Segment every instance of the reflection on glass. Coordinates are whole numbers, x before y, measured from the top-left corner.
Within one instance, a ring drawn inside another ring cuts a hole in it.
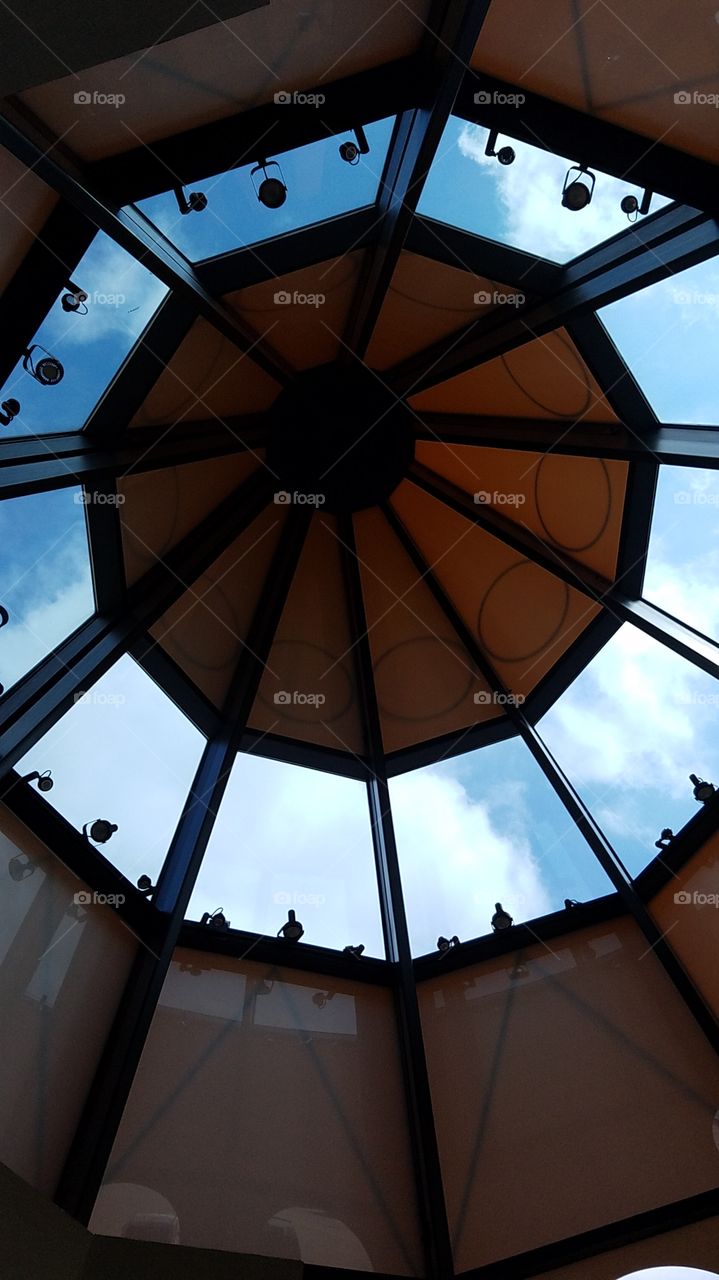
[[[643,594],[648,599],[702,633],[715,639],[719,638],[719,471],[661,466],[654,507]]]
[[[0,681],[7,690],[69,635],[95,611],[84,507],[80,488],[68,488],[5,500],[0,503],[0,602],[8,611],[9,621],[0,631]]]
[[[367,954],[384,955],[366,790],[360,782],[240,753],[233,768],[187,913],[192,920],[220,906],[233,927],[275,936],[292,908],[305,929],[302,942],[341,949],[347,945],[364,943]]]
[[[693,772],[713,781],[719,781],[719,749],[716,736],[717,682],[663,645],[628,624],[615,635],[542,720],[539,731],[631,873],[636,874],[656,856],[655,842],[666,826],[676,833],[698,809],[688,775]]]
[[[153,274],[100,231],[73,273],[73,282],[87,298],[68,311],[67,296],[76,297],[64,289],[33,338],[34,350],[29,361],[21,359],[0,391],[0,402],[12,397],[20,403],[20,412],[3,431],[4,437],[80,430],[122,362],[162,301],[168,289]],[[60,380],[51,385],[31,376],[32,367],[41,378],[58,372],[40,361],[58,360],[63,371]]]
[[[719,260],[715,257],[703,263],[658,282],[601,310],[600,317],[660,420],[685,424],[719,425],[719,399],[716,392],[716,354],[719,335]]]
[[[596,179],[590,205],[576,211],[562,206],[562,192],[568,172],[575,162],[500,134],[499,147],[511,144],[516,160],[508,166],[485,154],[489,133],[487,129],[450,116],[417,209],[421,214],[555,262],[564,263],[630,226],[621,206],[622,199],[632,195],[640,204],[643,192],[631,184],[593,170]],[[669,201],[655,194],[651,204],[651,213]]]
[[[465,940],[488,933],[498,900],[516,924],[563,908],[565,898],[584,901],[612,891],[612,885],[522,741],[514,739],[392,779],[390,793],[413,953],[436,951],[438,935]]]
[[[139,209],[192,261],[208,258],[321,221],[372,203],[376,199],[394,120],[386,119],[366,126],[365,132],[370,149],[366,156],[360,155],[356,164],[345,163],[339,155],[340,138],[329,137],[278,156],[269,156],[267,172],[251,173],[256,164],[248,164],[193,184],[193,190],[204,195],[207,202],[204,208],[181,215],[176,196],[170,191],[139,202]],[[286,200],[278,207],[267,207],[259,200],[257,192],[264,180],[280,182],[287,188]],[[189,201],[193,191],[186,191],[185,198]]]
[[[55,785],[47,799],[79,830],[99,817],[117,825],[117,830],[100,846],[102,853],[134,883],[144,873],[156,881],[195,774],[204,742],[202,735],[130,657],[125,656],[91,688],[78,695],[75,706],[59,720],[17,766],[20,772],[51,766]]]

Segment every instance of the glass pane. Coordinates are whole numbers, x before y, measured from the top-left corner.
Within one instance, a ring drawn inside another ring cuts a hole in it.
[[[56,784],[46,799],[79,830],[100,817],[118,826],[107,843],[100,845],[102,853],[133,883],[144,873],[155,879],[162,865],[183,806],[191,786],[205,741],[202,735],[131,658],[125,656],[90,689],[78,695],[75,706],[55,724],[17,766],[19,773],[50,768]]]
[[[413,954],[435,951],[439,935],[465,940],[489,933],[496,902],[500,901],[515,921],[526,921],[563,907],[565,897],[583,901],[611,892],[613,887],[522,741],[514,739],[391,779],[390,794]]]
[[[688,774],[719,782],[719,747],[716,732],[717,681],[628,623],[615,635],[542,720],[539,731],[631,873],[636,874],[656,856],[655,842],[665,826],[676,832],[693,816],[697,806]]]
[[[517,158],[508,166],[485,154],[489,130],[450,116],[417,209],[422,214],[557,263],[566,262],[628,227],[627,215],[619,208],[624,197],[632,194],[641,203],[642,189],[594,170],[596,180],[590,205],[578,211],[562,207],[563,184],[574,162],[502,134],[497,146],[511,146]],[[651,213],[670,201],[655,194],[651,204]]]
[[[9,613],[9,621],[0,634],[0,679],[6,690],[44,658],[94,612],[95,604],[82,491],[78,488],[67,488],[0,501],[0,602]]]
[[[0,392],[0,400],[12,398],[20,403],[20,411],[4,431],[10,436],[41,434],[80,429],[167,292],[166,286],[156,279],[150,272],[100,231],[95,238],[74,272],[73,281],[88,297],[76,312],[65,311],[58,297],[33,339],[32,365],[42,373],[40,362],[51,356],[60,361],[65,376],[55,385],[42,385],[25,370],[21,358]]]
[[[603,308],[599,315],[661,422],[719,426],[719,398],[717,394],[716,356],[719,333],[719,260],[715,257]]]
[[[275,936],[292,908],[305,929],[304,942],[340,949],[348,945],[364,944],[367,954],[384,955],[366,787],[358,781],[240,753],[233,768],[188,910],[189,918],[196,919],[220,906],[233,927]]]
[[[268,159],[280,165],[267,168],[267,177],[284,183],[287,189],[286,201],[281,208],[268,208],[261,204],[255,191],[265,176],[261,173],[250,176],[255,164],[243,166],[193,184],[193,190],[202,192],[207,198],[206,209],[182,215],[172,191],[140,201],[138,207],[192,262],[231,251],[373,203],[377,194],[394,121],[390,118],[366,126],[365,133],[371,150],[355,164],[348,164],[339,157],[339,138],[331,137]]]
[[[719,640],[719,471],[664,466],[660,468],[654,508],[644,587],[645,597],[704,634]],[[719,705],[719,690],[714,705]]]

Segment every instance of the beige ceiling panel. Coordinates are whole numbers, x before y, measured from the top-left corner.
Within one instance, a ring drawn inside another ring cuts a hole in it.
[[[0,291],[4,290],[49,216],[57,200],[56,195],[30,170],[23,165],[4,148],[0,148]]]

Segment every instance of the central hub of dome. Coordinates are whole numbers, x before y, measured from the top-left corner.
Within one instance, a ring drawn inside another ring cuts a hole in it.
[[[358,363],[347,367],[331,364],[301,372],[292,385],[284,389],[270,410],[271,424],[266,463],[279,478],[278,487],[290,494],[289,500],[315,502],[319,508],[340,514],[375,505],[389,497],[406,474],[414,456],[414,421],[412,413],[374,374]]]

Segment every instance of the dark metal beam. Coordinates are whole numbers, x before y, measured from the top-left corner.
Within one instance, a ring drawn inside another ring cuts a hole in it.
[[[85,511],[96,612],[101,615],[119,614],[125,606],[127,596],[117,484],[113,473],[101,471],[93,477],[92,483],[84,487]]]
[[[497,128],[501,134],[553,152],[572,161],[580,161],[605,173],[702,210],[719,214],[715,165],[667,145],[664,141],[651,139],[581,111],[531,92],[520,84],[523,100],[520,106],[514,105],[517,88],[477,70],[466,75],[455,104],[455,114],[489,129]],[[475,103],[477,90],[490,94],[490,102]]]
[[[213,737],[219,732],[221,713],[199,689],[191,679],[155,640],[146,631],[130,643],[127,652],[149,676],[183,712],[207,739]]]
[[[452,1252],[426,1060],[392,816],[372,662],[352,517],[348,516],[338,518],[342,566],[347,597],[363,723],[372,775],[366,782],[386,954],[396,971],[395,993],[398,1036],[405,1084],[420,1218],[429,1280],[444,1280],[453,1274]]]
[[[627,428],[643,437],[650,434],[659,425],[655,414],[646,397],[598,316],[591,313],[576,318],[567,324],[566,329],[580,356],[597,382],[609,406]]]
[[[294,946],[281,938],[234,929],[222,930],[211,929],[187,919],[182,926],[177,946],[205,953],[210,957],[220,955],[241,959],[248,956],[254,962],[287,969],[339,978],[352,983],[359,982],[385,987],[392,986],[394,981],[393,968],[386,960],[365,954],[359,958],[346,955],[341,951],[302,942],[302,946]]]
[[[250,477],[128,591],[126,608],[114,615],[95,615],[14,686],[0,699],[0,779],[21,758],[72,704],[75,692],[88,688],[111,667],[137,637],[148,630],[263,509],[271,495],[271,481],[263,471]]]
[[[176,294],[189,300],[198,314],[206,319],[226,338],[246,354],[251,351],[251,359],[270,376],[283,385],[290,381],[292,374],[282,358],[246,327],[233,312],[204,289],[187,259],[138,210],[116,207],[91,188],[85,176],[73,158],[67,156],[57,139],[49,138],[24,118],[0,114],[0,143],[85,217],[133,257],[147,267]]]
[[[267,437],[265,414],[252,414],[245,417],[179,422],[173,425],[133,429],[126,434],[123,442],[113,446],[80,432],[41,437],[20,437],[0,445],[0,498],[15,497],[42,491],[79,485],[92,486],[98,476],[108,473],[120,478],[128,474],[134,474],[261,449],[266,445]]]
[[[404,246],[406,250],[470,273],[534,295],[544,295],[552,292],[557,288],[561,275],[562,268],[555,264],[481,236],[416,213],[410,225]]]
[[[719,225],[712,217],[670,205],[645,220],[639,227],[628,229],[564,269],[558,289],[552,296],[512,308],[496,308],[493,312],[402,361],[387,372],[386,379],[398,393],[424,390],[529,342],[607,304],[709,258],[719,251]]]
[[[385,515],[420,576],[445,614],[491,690],[502,698],[502,704],[531,754],[591,849],[655,954],[675,988],[714,1050],[719,1054],[719,1023],[676,956],[641,899],[626,868],[539,734],[498,676],[493,666],[393,508],[385,504]]]
[[[634,598],[624,590],[621,575],[614,584],[536,536],[524,526],[481,504],[477,504],[459,487],[420,464],[414,462],[408,477],[427,493],[441,501],[536,565],[598,604],[620,622],[630,622],[715,678],[719,679],[719,645],[644,600]]]
[[[156,952],[141,951],[133,967],[83,1111],[55,1194],[56,1203],[84,1223],[89,1221],[170,964],[182,930],[184,919],[200,867],[237,753],[237,748],[258,688],[302,548],[311,517],[303,510],[290,510],[267,579],[267,590],[261,595],[223,712],[223,723],[218,735],[207,743],[156,886],[153,905],[165,917],[161,943]]]
[[[272,238],[196,264],[195,269],[201,284],[213,295],[220,296],[309,267],[366,247],[376,239],[377,225],[375,207],[371,205]]]
[[[376,213],[379,224],[379,240],[365,259],[345,337],[346,345],[360,358],[364,358],[428,174],[488,9],[490,0],[450,0],[443,8],[436,30],[428,32],[425,44],[425,61],[420,82],[432,95],[430,108],[415,105],[397,117],[378,197]]]

